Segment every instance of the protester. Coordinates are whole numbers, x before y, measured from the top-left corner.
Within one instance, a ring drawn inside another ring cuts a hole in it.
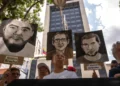
[[[65,56],[63,54],[57,53],[53,55],[52,59],[52,63],[54,66],[54,71],[50,74],[44,77],[43,79],[61,79],[74,78],[78,78],[75,72],[66,70],[64,70],[63,65],[64,67]]]
[[[118,66],[118,62],[116,60],[112,60],[111,65],[111,69],[114,68]]]
[[[50,71],[48,67],[45,63],[39,63],[38,66],[38,77],[37,75],[36,79],[43,79],[43,77],[51,73],[50,72]]]
[[[119,64],[120,64],[120,42],[117,41],[114,45],[113,43],[112,52],[114,57],[118,63]],[[112,68],[109,72],[109,77],[115,78],[119,78],[120,76],[120,65],[117,66],[117,67]]]
[[[0,83],[0,86],[7,86],[7,84],[8,84],[15,80],[15,79],[19,79],[20,75],[20,70],[17,68],[13,67],[5,71],[5,74],[4,72],[3,77]]]

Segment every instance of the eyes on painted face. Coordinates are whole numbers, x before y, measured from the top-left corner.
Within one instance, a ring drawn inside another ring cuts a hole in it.
[[[86,54],[91,55],[93,55],[99,50],[100,44],[97,42],[95,37],[87,39],[83,39],[82,44],[82,48]]]
[[[53,44],[56,49],[56,50],[60,50],[60,51],[65,49],[69,43],[69,40],[67,39],[65,34],[58,34],[56,35],[55,36],[53,42]]]
[[[7,41],[8,40],[9,43],[14,44],[21,44],[25,41],[29,40],[33,35],[34,31],[32,29],[31,25],[27,22],[15,20],[12,21],[8,24],[6,26],[3,31],[4,31],[4,37]]]

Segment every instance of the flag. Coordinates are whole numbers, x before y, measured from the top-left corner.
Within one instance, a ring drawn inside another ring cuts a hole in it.
[[[43,52],[42,53],[46,55],[47,54],[45,49],[43,47]]]

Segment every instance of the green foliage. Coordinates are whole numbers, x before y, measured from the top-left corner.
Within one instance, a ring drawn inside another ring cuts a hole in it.
[[[52,2],[53,4],[53,0],[47,0],[47,2],[51,4]]]
[[[29,23],[33,23],[38,24],[38,31],[43,31],[43,29],[42,25],[40,21],[40,15],[41,7],[43,4],[44,0],[0,0],[0,21],[1,21],[5,18],[16,18],[27,19],[31,22]]]

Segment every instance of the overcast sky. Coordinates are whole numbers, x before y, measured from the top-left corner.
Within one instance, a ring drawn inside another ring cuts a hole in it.
[[[120,40],[120,13],[119,4],[119,0],[84,0],[85,9],[87,14],[89,24],[90,28],[91,31],[100,30],[104,31],[103,32],[104,37],[107,49],[108,54],[109,56],[109,60],[113,60],[114,59],[112,55],[111,48],[113,43],[115,43],[115,42]]]

